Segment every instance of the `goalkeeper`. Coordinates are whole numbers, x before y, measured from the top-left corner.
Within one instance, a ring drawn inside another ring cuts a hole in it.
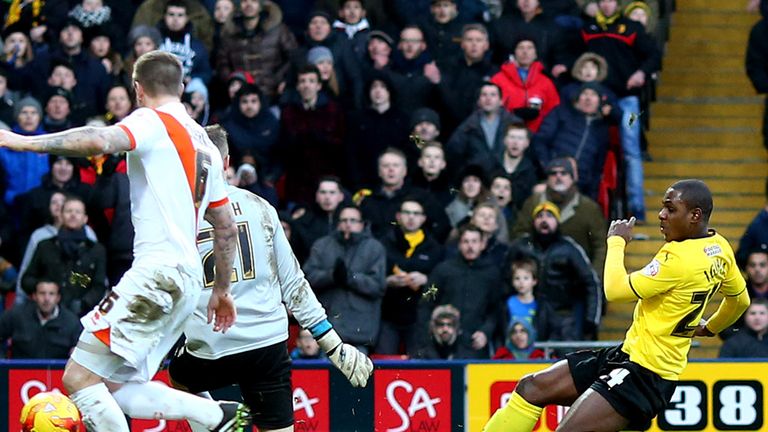
[[[207,299],[205,295],[185,327],[186,342],[173,356],[169,370],[173,386],[196,394],[238,383],[245,403],[250,406],[254,424],[262,431],[292,431],[294,423],[290,363],[287,349],[288,327],[287,307],[302,326],[310,331],[330,360],[356,388],[365,386],[373,370],[372,361],[353,346],[343,343],[327,319],[325,311],[316,298],[291,249],[275,210],[267,201],[245,190],[230,186],[227,191],[238,229],[238,251],[234,263],[232,293],[237,305],[238,319],[226,334],[212,332],[208,323],[210,317],[206,316]],[[206,224],[199,227],[198,248],[203,260],[206,288],[212,287],[214,262],[212,228]],[[229,163],[226,132],[218,125],[206,127],[207,134],[222,154],[225,171]],[[204,430],[192,424],[193,431]]]

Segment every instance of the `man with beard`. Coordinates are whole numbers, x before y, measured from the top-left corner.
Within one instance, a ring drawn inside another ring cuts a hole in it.
[[[599,207],[592,199],[581,194],[576,184],[576,174],[575,161],[569,158],[558,158],[551,161],[546,168],[547,177],[545,192],[536,194],[528,198],[523,205],[511,234],[511,238],[516,238],[525,233],[532,234],[532,210],[538,205],[546,201],[554,203],[560,210],[560,229],[563,235],[571,237],[586,253],[593,267],[598,274],[602,275],[606,254],[606,247],[604,236],[607,230],[605,220]]]
[[[460,329],[460,312],[454,307],[450,305],[442,305],[434,308],[431,315],[431,319],[429,323],[429,334],[430,342],[417,350],[409,353],[412,358],[430,360],[449,360],[456,359],[471,358],[471,350],[469,342]]]
[[[536,327],[539,340],[582,340],[595,334],[600,321],[602,306],[602,295],[598,291],[600,284],[598,278],[582,248],[571,238],[563,235],[559,229],[560,211],[555,204],[545,201],[535,207],[532,213],[534,234],[526,234],[510,246],[509,255],[511,259],[533,258],[537,261],[539,272],[536,292],[538,308],[536,320]]]

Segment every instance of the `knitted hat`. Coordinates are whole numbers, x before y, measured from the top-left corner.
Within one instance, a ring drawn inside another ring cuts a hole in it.
[[[586,89],[592,90],[597,94],[599,99],[601,99],[605,93],[605,88],[597,82],[586,82],[581,85],[579,90],[576,96],[576,100]]]
[[[45,101],[44,99],[46,105],[54,96],[59,96],[64,97],[71,106],[72,102],[72,93],[69,91],[61,87],[51,87],[46,94]]]
[[[160,46],[162,41],[162,37],[160,33],[156,28],[145,25],[139,25],[130,30],[128,35],[128,39],[131,47],[133,47],[137,40],[142,37],[149,37],[153,42],[156,46]]]
[[[227,84],[234,80],[238,80],[245,84],[254,84],[255,81],[252,75],[248,72],[237,70],[229,74],[227,78]]]
[[[14,105],[14,118],[17,118],[24,107],[32,107],[36,109],[38,113],[41,117],[43,112],[41,104],[34,98],[30,96],[23,98]]]
[[[330,61],[332,64],[334,61],[333,55],[330,49],[324,46],[316,46],[309,50],[307,54],[307,61],[309,64],[316,65],[323,61]]]
[[[433,110],[429,108],[419,108],[411,114],[410,123],[410,128],[411,130],[418,124],[426,121],[435,125],[439,131],[441,127],[440,119],[439,115]]]
[[[547,211],[551,213],[559,222],[560,220],[560,211],[558,207],[553,203],[548,201],[544,201],[535,207],[532,213],[532,217],[535,218],[539,213],[543,211]]]

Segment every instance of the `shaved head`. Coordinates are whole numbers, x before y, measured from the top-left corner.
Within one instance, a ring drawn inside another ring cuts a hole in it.
[[[672,185],[672,188],[680,192],[680,198],[685,204],[689,211],[698,207],[702,213],[702,218],[703,222],[708,223],[710,217],[713,210],[713,203],[711,191],[703,181],[696,179],[688,179],[679,181]]]

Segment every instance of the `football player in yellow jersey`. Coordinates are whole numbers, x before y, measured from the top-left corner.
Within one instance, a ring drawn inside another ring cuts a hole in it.
[[[659,214],[660,228],[666,242],[647,266],[628,275],[624,266],[624,248],[631,239],[635,219],[612,221],[607,235],[608,251],[604,274],[605,293],[608,300],[622,302],[637,301],[632,322],[623,344],[612,348],[575,352],[543,371],[523,376],[508,404],[497,411],[483,429],[487,432],[531,432],[545,405],[552,404],[571,406],[557,431],[592,431],[647,430],[655,416],[664,409],[673,394],[678,377],[687,364],[687,354],[694,336],[713,336],[733,323],[750,306],[746,285],[737,267],[733,252],[727,240],[707,227],[713,207],[711,192],[701,180],[683,180],[674,184],[666,191]],[[708,320],[702,319],[706,304],[718,290],[724,296],[719,308]]]

